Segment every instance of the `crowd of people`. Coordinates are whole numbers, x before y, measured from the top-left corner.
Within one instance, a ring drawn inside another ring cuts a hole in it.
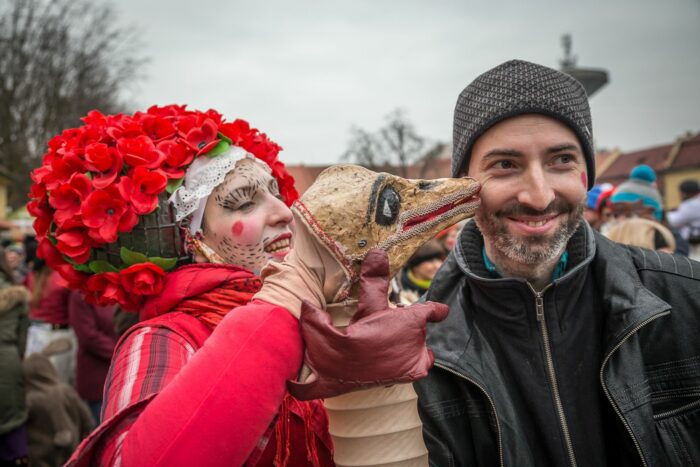
[[[698,247],[700,240],[698,233],[700,229],[700,189],[697,181],[692,179],[685,180],[679,186],[679,192],[682,201],[676,210],[666,212],[664,208],[665,203],[657,185],[657,176],[653,169],[647,165],[639,165],[630,172],[629,179],[615,187],[610,184],[595,185],[587,194],[585,217],[592,227],[616,242],[680,255],[696,260],[700,259]]]
[[[0,330],[3,334],[0,378],[2,382],[3,423],[0,428],[2,461],[12,460],[14,465],[26,465],[53,466],[65,463],[83,438],[99,423],[103,388],[116,340],[113,321],[115,306],[97,307],[86,303],[80,294],[68,288],[65,280],[36,255],[37,243],[34,236],[26,236],[22,242],[5,241],[0,254],[0,270],[2,277],[0,288],[0,313],[3,321]]]
[[[0,460],[8,465],[335,465],[333,456],[347,447],[335,444],[323,398],[413,381],[417,397],[405,411],[421,430],[430,465],[696,465],[700,460],[700,263],[700,187],[694,179],[680,184],[681,206],[666,213],[653,168],[640,164],[620,185],[596,184],[591,116],[585,91],[573,77],[540,65],[514,59],[485,72],[462,90],[455,109],[452,177],[469,177],[480,184],[480,205],[473,218],[449,226],[420,247],[391,279],[389,249],[368,251],[358,272],[347,268],[348,256],[321,229],[299,198],[274,141],[242,120],[228,121],[216,111],[197,112],[182,106],[155,107],[130,115],[89,114],[82,125],[52,138],[43,166],[34,171],[30,210],[35,217],[36,239],[5,245],[0,255]],[[400,197],[377,179],[364,226],[374,219],[381,229],[400,221]],[[338,306],[356,311],[338,331],[325,313]],[[378,414],[356,423],[393,425]],[[382,434],[381,443],[390,448],[391,436]]]

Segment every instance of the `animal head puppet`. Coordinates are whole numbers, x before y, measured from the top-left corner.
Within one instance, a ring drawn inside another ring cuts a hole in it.
[[[312,271],[316,279],[303,281],[303,289],[314,289],[312,282],[318,282],[324,293],[316,301],[320,306],[343,301],[355,295],[360,264],[370,249],[379,247],[389,255],[390,275],[394,275],[421,245],[447,227],[473,215],[479,204],[480,184],[471,178],[423,180],[410,180],[386,173],[377,173],[356,165],[337,165],[323,171],[314,183],[292,207],[296,224],[295,247],[284,263],[295,264],[296,273],[303,270]],[[271,282],[295,279],[278,274],[285,266],[271,265],[263,275],[266,279],[266,288],[270,290]],[[316,257],[325,255],[328,259],[321,265],[311,265]],[[265,299],[279,303],[266,293]],[[277,279],[271,277],[277,273]]]
[[[328,248],[334,251],[339,260],[355,270],[370,248],[380,248],[388,253],[392,275],[396,273],[419,247],[443,229],[463,219],[471,216],[478,205],[479,184],[473,179],[410,180],[385,173],[376,173],[362,167],[353,165],[338,165],[325,170],[292,208]]]

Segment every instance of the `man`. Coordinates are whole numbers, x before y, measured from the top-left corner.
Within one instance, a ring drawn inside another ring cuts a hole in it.
[[[586,194],[595,179],[590,110],[584,88],[567,74],[525,61],[509,61],[481,75],[461,93],[455,110],[453,176],[468,175],[482,181],[482,204],[474,223],[468,223],[427,293],[427,299],[450,305],[449,318],[429,329],[429,342],[437,360],[428,377],[416,383],[425,439],[433,466],[660,465],[699,465],[700,453],[700,265],[685,258],[614,244],[595,232],[582,218]]]
[[[682,201],[676,210],[671,212],[667,213],[667,218],[670,225],[680,230],[681,236],[690,243],[691,252],[690,257],[697,260],[700,259],[700,185],[697,181],[689,179],[684,181],[680,184],[679,189]]]

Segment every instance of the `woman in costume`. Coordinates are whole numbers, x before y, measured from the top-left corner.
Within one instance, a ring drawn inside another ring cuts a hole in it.
[[[351,282],[332,251],[304,226],[290,251],[292,214],[287,206],[297,197],[293,181],[276,157],[280,147],[243,121],[225,122],[217,112],[190,112],[183,107],[169,106],[127,116],[106,116],[91,111],[80,128],[65,131],[51,141],[43,166],[35,171],[29,209],[35,215],[40,255],[87,299],[99,304],[117,303],[126,309],[138,310],[142,321],[125,333],[117,345],[106,384],[102,423],[77,450],[68,465],[333,465],[326,413],[319,401],[301,402],[287,394],[286,383],[297,378],[302,364],[302,331],[310,328],[313,345],[326,348],[312,366],[317,381],[308,383],[318,398],[394,382],[410,382],[426,374],[433,358],[425,344],[425,323],[445,318],[448,309],[440,304],[424,303],[396,311],[387,304],[389,259],[385,250],[370,251]],[[321,309],[350,288],[359,294],[357,313],[343,332],[336,329]],[[284,258],[280,268],[268,267],[264,285],[256,274],[268,261]],[[184,227],[188,255],[181,253],[180,227]],[[365,218],[366,208],[351,211],[357,222]],[[348,378],[347,363],[362,371]]]
[[[146,113],[110,116],[91,111],[80,128],[68,130],[51,140],[43,165],[34,172],[30,209],[35,216],[40,254],[92,303],[115,304],[140,313],[141,322],[123,336],[116,348],[105,389],[102,425],[78,448],[69,465],[241,465],[333,465],[325,411],[320,401],[300,402],[285,393],[285,380],[294,379],[301,365],[302,347],[297,318],[285,309],[264,304],[242,308],[262,286],[257,274],[268,260],[279,260],[290,250],[292,216],[288,207],[298,196],[291,177],[277,157],[280,147],[241,119],[228,123],[216,111],[191,111],[182,106],[152,107]],[[187,229],[182,242],[180,225]],[[184,242],[188,255],[179,249]]]

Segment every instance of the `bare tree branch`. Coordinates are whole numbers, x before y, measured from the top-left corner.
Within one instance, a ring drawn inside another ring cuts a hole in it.
[[[401,176],[407,177],[407,168],[421,157],[426,140],[417,134],[412,124],[408,119],[404,111],[396,109],[386,117],[386,124],[375,133],[371,133],[359,127],[352,127],[351,132],[351,138],[348,149],[341,157],[342,160],[351,161],[364,166],[373,170],[382,170],[392,172],[398,171]]]
[[[146,60],[137,54],[138,46],[134,29],[120,27],[111,8],[107,5],[86,0],[8,0],[0,5],[0,162],[15,178],[9,201],[14,208],[26,203],[30,170],[39,164],[48,139],[66,128],[79,125],[81,117],[96,108],[108,114],[125,110],[122,94],[141,77],[140,70]]]

